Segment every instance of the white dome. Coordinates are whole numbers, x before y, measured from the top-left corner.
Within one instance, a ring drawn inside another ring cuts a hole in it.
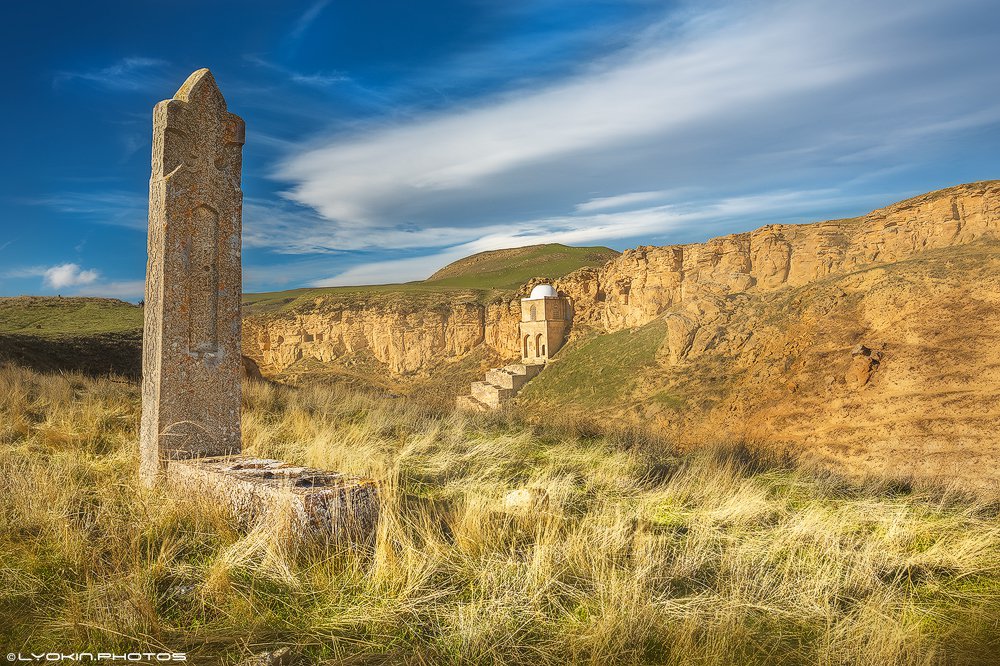
[[[532,299],[536,299],[548,297],[557,297],[558,295],[555,289],[550,284],[541,284],[534,287],[531,292],[529,298]]]

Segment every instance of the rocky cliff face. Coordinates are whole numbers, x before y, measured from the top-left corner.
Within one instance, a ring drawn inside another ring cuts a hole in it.
[[[941,190],[877,210],[864,217],[802,225],[769,225],[751,232],[720,237],[701,244],[659,247],[640,247],[626,252],[599,269],[581,269],[556,282],[556,288],[574,298],[575,324],[608,331],[644,325],[660,315],[683,304],[693,304],[674,324],[676,337],[686,338],[679,328],[690,327],[705,316],[712,317],[716,309],[712,302],[719,297],[745,292],[758,293],[799,286],[834,275],[842,275],[861,268],[896,262],[932,249],[967,244],[985,237],[995,237],[1000,231],[1000,181],[988,181]]]
[[[915,198],[856,219],[797,226],[772,226],[695,245],[631,250],[599,270],[580,271],[561,280],[558,288],[575,296],[579,343],[563,349],[557,362],[531,384],[519,400],[544,400],[551,410],[573,411],[577,400],[559,392],[579,382],[580,366],[596,356],[604,367],[589,378],[590,391],[601,398],[580,412],[591,418],[636,420],[668,434],[681,445],[695,446],[709,442],[749,441],[790,449],[818,463],[861,475],[871,473],[941,479],[1000,489],[1000,294],[1000,181],[959,186]],[[622,350],[642,343],[647,351],[627,360]],[[603,339],[619,346],[598,357]]]
[[[738,306],[750,299],[819,283],[874,266],[892,264],[937,249],[969,244],[1000,234],[1000,180],[960,186],[914,198],[859,218],[802,225],[773,225],[696,244],[631,249],[599,268],[584,268],[556,281],[557,289],[572,298],[574,306],[574,337],[592,331],[605,333],[642,326],[660,318],[666,322],[666,338],[658,357],[669,366],[683,364],[687,359],[719,349],[738,350],[763,330],[750,324],[752,318]],[[362,358],[360,365],[397,378],[454,379],[458,387],[467,379],[455,377],[457,360],[490,357],[491,363],[517,360],[518,294],[511,294],[483,304],[481,292],[456,290],[432,294],[426,291],[348,297],[327,295],[292,311],[247,316],[244,331],[244,352],[259,362],[265,374],[279,375],[298,363],[336,364]],[[467,368],[471,378],[481,373],[479,366]]]
[[[245,349],[270,373],[280,373],[300,360],[307,359],[328,363],[347,356],[365,355],[384,365],[389,372],[398,375],[423,374],[446,359],[465,356],[480,346],[486,346],[504,358],[514,358],[518,355],[517,328],[519,308],[515,298],[482,304],[475,301],[475,295],[459,293],[433,302],[422,299],[412,301],[402,294],[385,300],[352,302],[344,299],[317,299],[311,309],[271,316],[252,316],[247,318],[244,327]]]

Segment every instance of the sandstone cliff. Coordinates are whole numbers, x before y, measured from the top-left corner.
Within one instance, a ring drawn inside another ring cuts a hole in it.
[[[671,434],[682,445],[743,439],[789,449],[815,461],[862,474],[876,472],[919,477],[940,477],[1000,489],[1000,271],[1000,181],[960,186],[918,197],[856,219],[797,226],[772,226],[695,245],[631,250],[599,270],[578,271],[557,282],[560,289],[575,297],[577,318],[575,338],[519,398],[526,404],[543,400],[549,408],[608,419],[632,419]]]
[[[839,468],[932,475],[946,472],[953,478],[980,478],[985,468],[1000,482],[1000,276],[1000,180],[950,188],[911,199],[857,218],[802,225],[775,225],[698,244],[631,249],[599,268],[583,268],[555,281],[558,290],[574,299],[574,327],[569,344],[518,399],[525,405],[544,402],[548,408],[605,419],[631,419],[671,433],[684,445],[716,440],[748,439],[805,451],[819,460],[837,460]],[[271,375],[312,367],[378,380],[390,391],[460,390],[492,365],[517,358],[517,298],[533,285],[533,280],[516,293],[452,290],[322,296],[290,309],[247,316],[244,349]]]
[[[599,269],[581,269],[555,282],[558,289],[572,297],[576,308],[575,323],[608,331],[644,325],[668,310],[689,302],[692,307],[679,313],[672,326],[682,347],[702,316],[702,306],[714,311],[712,303],[717,297],[746,292],[758,293],[796,286],[878,264],[890,264],[932,249],[972,243],[978,239],[996,237],[1000,228],[1000,181],[987,181],[936,191],[875,211],[863,217],[801,225],[769,225],[750,232],[721,237],[699,244],[631,249]]]
[[[483,345],[501,358],[516,358],[518,353],[517,332],[519,309],[515,296],[499,297],[488,303],[479,302],[477,292],[458,291],[443,293],[434,297],[404,293],[390,294],[378,299],[318,298],[308,307],[273,315],[247,316],[244,328],[245,350],[260,363],[266,372],[280,373],[300,361],[307,360],[329,363],[345,357],[362,355],[373,359],[393,375],[414,375],[425,374],[446,360],[463,357]]]

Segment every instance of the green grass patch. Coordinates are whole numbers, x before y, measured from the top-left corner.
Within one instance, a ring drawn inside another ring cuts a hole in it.
[[[585,266],[601,266],[619,254],[615,251],[605,247],[571,247],[559,244],[547,244],[481,253],[460,260],[449,265],[432,275],[425,283],[434,285],[476,289],[515,289],[532,278],[556,279]]]
[[[486,303],[499,298],[511,298],[522,285],[533,278],[556,279],[585,266],[601,266],[619,253],[606,247],[571,247],[559,244],[548,244],[486,252],[462,259],[445,267],[426,280],[397,284],[309,288],[251,294],[245,294],[243,300],[245,311],[252,314],[278,313],[315,305],[319,299],[327,306],[368,304],[385,307],[406,304],[410,306],[431,307],[456,301]]]
[[[599,407],[618,403],[630,395],[641,372],[655,365],[655,356],[666,335],[666,324],[661,320],[656,320],[642,327],[605,334],[596,334],[569,344],[560,351],[553,362],[538,377],[528,384],[522,394],[528,403],[535,400],[587,407]]]
[[[143,324],[143,309],[136,305],[113,299],[72,297],[68,298],[48,297],[16,297],[12,298],[0,298],[0,333],[28,334],[41,336],[84,335],[133,331],[141,329]]]

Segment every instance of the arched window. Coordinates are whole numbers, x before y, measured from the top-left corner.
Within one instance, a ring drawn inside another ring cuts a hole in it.
[[[536,304],[535,306],[534,304],[530,306],[529,315],[530,321],[535,321],[537,318],[537,311]]]

